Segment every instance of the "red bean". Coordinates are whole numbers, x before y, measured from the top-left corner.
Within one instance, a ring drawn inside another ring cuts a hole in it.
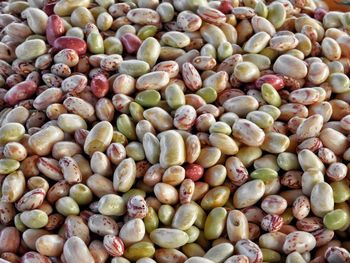
[[[58,1],[54,1],[51,0],[47,1],[47,4],[46,2],[43,8],[43,11],[49,16],[54,14],[54,7]]]
[[[195,164],[190,164],[186,166],[185,171],[185,177],[190,179],[194,181],[194,182],[199,180],[203,175],[204,171],[204,169],[201,165]]]
[[[57,15],[52,15],[48,18],[48,22],[46,30],[46,38],[50,45],[53,45],[56,39],[64,35],[65,31],[64,25],[62,19]]]
[[[96,74],[98,75],[94,76],[91,82],[91,91],[96,97],[101,98],[105,96],[108,93],[109,89],[109,85],[108,80],[105,75],[101,74]]]
[[[223,0],[222,2],[221,0],[220,6],[219,4],[218,10],[225,14],[230,14],[233,8],[232,3],[232,1],[228,0]]]
[[[314,14],[314,18],[319,21],[321,22],[323,21],[323,17],[327,14],[327,10],[326,10],[323,8],[319,7],[315,9]]]
[[[34,95],[37,89],[37,86],[35,82],[31,81],[24,81],[14,86],[9,90],[7,92],[4,97],[5,101],[12,106],[16,105],[19,102],[27,99]]]
[[[87,49],[87,45],[85,41],[81,39],[76,37],[62,36],[61,36],[54,41],[53,47],[58,51],[62,50],[63,49],[71,49],[75,50],[78,54],[79,55],[83,55],[86,53]]]
[[[273,86],[276,90],[280,90],[284,88],[284,82],[282,78],[276,75],[268,74],[266,75],[265,75],[256,80],[255,84],[256,88],[260,89],[263,84],[266,83],[267,83]]]
[[[126,33],[120,38],[123,45],[123,46],[127,52],[127,53],[131,54],[136,53],[140,46],[142,42],[141,41],[137,36],[131,33]]]

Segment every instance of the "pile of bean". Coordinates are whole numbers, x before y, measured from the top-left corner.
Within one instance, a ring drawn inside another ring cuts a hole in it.
[[[258,263],[262,262],[313,263],[350,263],[350,79],[350,14],[327,10],[325,3],[311,0],[280,0],[268,2],[261,0],[128,0],[124,1],[106,0],[9,0],[0,4],[0,262],[23,263],[129,263]]]

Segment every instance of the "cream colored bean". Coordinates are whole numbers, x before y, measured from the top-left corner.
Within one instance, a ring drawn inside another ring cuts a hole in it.
[[[265,190],[265,186],[262,180],[253,180],[244,184],[237,189],[234,195],[233,200],[234,206],[238,208],[242,208],[250,206],[258,202],[263,195]]]
[[[37,251],[41,254],[45,256],[60,256],[63,250],[64,243],[64,239],[58,235],[43,235],[36,240],[35,244]]]
[[[77,261],[75,260],[79,260],[79,262],[85,263],[91,263],[95,262],[87,247],[83,241],[79,238],[74,236],[68,239],[65,243],[63,249],[63,255],[67,263],[72,263]]]
[[[310,197],[311,209],[313,213],[317,216],[322,217],[327,213],[333,210],[334,206],[333,191],[329,184],[328,184],[324,182],[320,182],[313,187]]]
[[[48,155],[51,151],[54,144],[55,143],[59,141],[63,140],[64,135],[63,131],[59,128],[54,126],[50,126],[32,135],[29,139],[28,143],[30,147],[34,150],[37,155],[43,156]]]
[[[241,211],[237,210],[233,210],[228,214],[226,226],[229,238],[231,242],[235,243],[243,239],[248,239],[249,237],[249,228],[248,221],[246,217]]]
[[[285,253],[290,253],[295,251],[301,253],[310,251],[315,247],[316,243],[316,241],[314,237],[309,233],[301,231],[296,231],[292,233],[291,233],[287,236],[283,246],[283,249]]]

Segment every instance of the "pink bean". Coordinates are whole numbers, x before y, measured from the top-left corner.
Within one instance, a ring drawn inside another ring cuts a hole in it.
[[[105,75],[101,74],[98,74],[92,79],[91,84],[91,91],[96,97],[101,98],[105,96],[108,93],[109,89],[109,85],[108,80]]]
[[[78,54],[79,55],[83,55],[86,53],[87,49],[87,45],[85,41],[79,38],[75,37],[65,36],[61,36],[54,41],[53,46],[57,51],[59,51],[63,49],[71,49],[75,50]]]
[[[124,48],[126,49],[127,53],[132,54],[136,52],[139,48],[142,42],[141,41],[137,36],[131,33],[125,33],[120,39],[122,43]]]
[[[37,89],[37,85],[32,81],[24,81],[16,85],[9,90],[7,92],[4,97],[5,101],[12,106],[16,105],[18,103],[23,100],[25,100],[29,98],[33,95],[34,95]]]
[[[54,45],[55,40],[63,35],[64,35],[65,31],[64,25],[62,19],[57,15],[52,15],[48,18],[48,22],[46,30],[46,37],[50,45]]]

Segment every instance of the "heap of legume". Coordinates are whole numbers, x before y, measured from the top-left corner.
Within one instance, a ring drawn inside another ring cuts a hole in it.
[[[249,263],[271,262],[304,263],[350,263],[350,174],[349,170],[350,152],[350,14],[327,10],[325,3],[314,0],[281,0],[273,1],[253,0],[125,0],[62,0],[56,1],[34,0],[12,0],[0,3],[0,156],[0,262],[23,263],[129,263]]]

